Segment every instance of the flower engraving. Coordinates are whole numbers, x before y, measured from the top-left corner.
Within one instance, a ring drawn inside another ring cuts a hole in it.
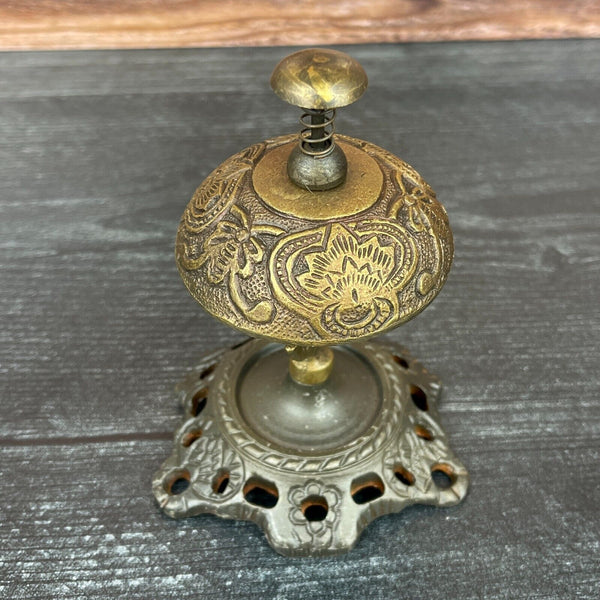
[[[226,276],[233,273],[247,279],[253,274],[255,265],[263,260],[264,252],[264,243],[256,236],[257,230],[252,231],[252,225],[249,215],[242,209],[237,206],[233,206],[227,218],[220,221],[213,232],[206,239],[203,246],[203,255],[207,263],[207,278],[212,283],[221,283]]]
[[[272,319],[274,312],[274,306],[270,300],[261,300],[252,306],[242,292],[239,278],[248,279],[253,275],[256,265],[262,262],[265,252],[265,243],[260,239],[259,234],[279,235],[284,230],[268,224],[254,224],[247,211],[234,204],[226,218],[219,221],[212,233],[205,239],[199,257],[194,260],[185,255],[181,260],[187,270],[197,269],[206,264],[208,281],[213,284],[221,284],[227,277],[227,286],[231,300],[244,316],[253,322],[265,323]]]
[[[443,209],[436,201],[435,193],[428,184],[416,177],[410,177],[399,171],[395,171],[393,176],[399,188],[401,193],[398,199],[389,206],[388,217],[403,219],[410,230],[417,234],[425,232],[430,236],[435,250],[433,254],[435,261],[431,268],[420,273],[417,279],[416,291],[422,296],[426,296],[430,292],[436,289],[438,281],[438,274],[442,272],[445,250],[438,235],[436,235],[432,222],[441,217],[447,227],[447,218]]]
[[[413,275],[417,262],[417,249],[400,224],[382,220],[366,220],[356,223],[337,223],[295,233],[282,238],[269,259],[275,296],[283,304],[307,317],[323,339],[332,338],[337,339],[360,338],[388,328],[401,318],[398,296]]]
[[[340,227],[330,236],[324,252],[307,254],[308,271],[297,278],[308,292],[315,296],[324,304],[323,319],[328,328],[343,336],[358,330],[363,335],[378,329],[389,319],[394,307],[388,298],[394,293],[387,289],[396,264],[394,246],[382,247],[374,234],[362,239],[344,228]]]
[[[192,199],[184,212],[182,225],[187,233],[193,236],[202,232],[213,223],[222,214],[228,209],[238,196],[246,173],[251,170],[264,149],[265,143],[260,143],[252,146],[225,161],[210,174],[196,191]]]
[[[333,541],[333,535],[339,521],[341,492],[334,486],[326,486],[315,480],[310,480],[305,485],[292,487],[289,492],[288,497],[289,501],[292,506],[289,512],[290,521],[295,525],[301,538],[320,548],[326,548],[331,546]],[[311,517],[310,511],[312,507],[318,507],[321,512],[316,519]]]
[[[431,205],[435,200],[435,193],[427,183],[423,182],[417,182],[408,177],[403,173],[399,171],[394,171],[394,178],[401,192],[400,196],[390,207],[388,212],[389,216],[397,216],[404,207],[407,212],[407,224],[414,232],[419,233],[430,229],[431,225],[426,210],[425,205]]]

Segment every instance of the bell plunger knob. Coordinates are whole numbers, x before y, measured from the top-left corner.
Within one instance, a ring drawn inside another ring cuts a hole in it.
[[[341,148],[334,142],[334,123],[337,109],[356,101],[366,90],[368,81],[365,71],[358,62],[346,54],[335,50],[315,49],[306,49],[287,56],[277,65],[271,77],[271,87],[278,96],[287,102],[304,109],[300,121],[302,128],[299,143],[291,153],[287,163],[287,174],[296,185],[311,191],[319,191],[333,188],[345,182],[348,161]]]

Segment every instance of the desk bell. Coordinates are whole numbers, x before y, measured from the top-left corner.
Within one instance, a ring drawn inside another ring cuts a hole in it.
[[[374,336],[396,327],[417,315],[436,297],[447,277],[453,257],[453,241],[447,215],[432,189],[412,167],[390,153],[366,141],[334,133],[335,110],[356,101],[367,88],[367,76],[359,63],[344,53],[328,49],[305,49],[282,59],[273,72],[270,85],[280,98],[302,109],[300,134],[281,136],[252,145],[224,161],[200,185],[184,212],[176,237],[176,261],[182,279],[192,296],[216,319],[255,338],[205,356],[177,388],[186,416],[176,434],[173,452],[153,478],[153,491],[162,509],[175,519],[209,512],[222,517],[255,521],[276,551],[289,556],[322,556],[348,551],[371,520],[416,503],[449,506],[462,501],[468,489],[468,473],[450,449],[437,414],[440,381],[396,343],[372,340]]]

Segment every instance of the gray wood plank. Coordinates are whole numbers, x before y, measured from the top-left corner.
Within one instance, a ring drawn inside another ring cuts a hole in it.
[[[171,388],[201,352],[238,341],[239,336],[202,313],[180,283],[172,257],[175,228],[192,191],[217,163],[247,144],[294,129],[297,114],[268,90],[269,71],[288,48],[0,54],[0,363],[2,398],[0,405],[0,597],[13,598],[358,598],[597,598],[600,594],[600,406],[599,399],[600,185],[600,41],[578,41],[357,46],[347,48],[366,68],[372,84],[362,101],[339,113],[338,130],[380,144],[415,166],[432,185],[449,212],[456,240],[456,262],[445,290],[424,314],[392,334],[445,380],[442,416],[456,450],[471,472],[472,488],[464,504],[444,511],[419,506],[372,523],[352,554],[329,560],[289,560],[273,554],[255,526],[205,516],[178,523],[162,516],[150,493],[150,476],[169,452],[171,435],[181,416]]]

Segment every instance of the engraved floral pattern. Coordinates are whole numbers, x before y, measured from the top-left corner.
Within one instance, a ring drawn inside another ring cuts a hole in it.
[[[236,307],[251,321],[262,323],[269,321],[273,317],[274,309],[271,300],[261,300],[252,306],[243,295],[238,278],[248,279],[252,276],[256,265],[262,261],[265,253],[265,243],[260,239],[259,234],[279,235],[283,230],[272,225],[262,225],[253,223],[247,211],[234,205],[226,217],[219,221],[212,233],[205,239],[199,257],[195,259],[183,258],[182,263],[187,270],[197,269],[206,264],[208,281],[213,284],[220,284],[227,276],[229,295]]]
[[[242,277],[247,278],[253,274],[255,264],[262,261],[265,249],[263,243],[252,229],[252,225],[249,215],[237,206],[233,206],[227,219],[220,221],[213,232],[206,240],[203,246],[203,258],[208,262],[207,276],[211,283],[221,283],[226,275],[233,272]]]
[[[383,184],[378,200],[367,210],[351,218],[334,218],[327,223],[303,218],[289,218],[274,209],[256,192],[254,176],[259,163],[271,152],[294,142],[294,136],[283,136],[246,149],[227,160],[206,179],[196,192],[185,212],[177,236],[177,262],[185,285],[207,311],[223,321],[249,334],[267,337],[287,344],[334,343],[350,339],[355,340],[391,329],[412,317],[429,303],[441,289],[452,260],[452,239],[446,215],[431,189],[409,165],[376,146],[343,136],[339,140],[365,152],[381,171]],[[323,261],[315,260],[318,253],[323,253]]]
[[[335,486],[325,486],[317,480],[310,480],[305,485],[292,487],[289,492],[288,498],[292,507],[289,513],[290,521],[297,526],[297,530],[301,538],[309,541],[314,547],[327,548],[333,543],[334,531],[338,525],[340,506],[341,493]],[[303,511],[303,503],[312,498],[325,499],[327,506],[327,514],[323,520],[308,520]]]
[[[437,202],[435,193],[430,186],[414,173],[410,175],[411,168],[406,172],[394,171],[393,176],[401,193],[397,200],[391,204],[388,210],[388,216],[404,221],[408,229],[417,234],[426,232],[432,241],[435,251],[432,255],[434,259],[433,268],[424,270],[417,276],[416,285],[416,290],[421,296],[425,296],[435,289],[440,277],[444,277],[443,263],[452,253],[452,237],[448,227],[448,231],[447,245],[442,244],[440,238],[435,232],[434,224],[437,219],[443,221],[445,228],[448,226],[446,213],[442,206]]]
[[[255,161],[264,150],[265,144],[261,143],[249,147],[225,161],[210,174],[196,191],[183,216],[182,225],[186,233],[193,236],[202,232],[214,222],[235,201],[243,182],[245,174],[252,169]]]
[[[309,270],[297,279],[307,291],[320,299],[324,305],[323,319],[329,329],[341,335],[348,335],[353,331],[359,330],[364,334],[377,330],[389,319],[394,307],[387,297],[394,294],[388,288],[396,263],[394,246],[382,247],[375,234],[362,239],[346,229],[339,227],[330,237],[324,252],[308,254],[306,258]]]
[[[399,171],[394,171],[394,178],[401,192],[400,196],[390,207],[388,214],[391,216],[397,216],[404,207],[406,209],[407,217],[407,225],[415,232],[419,233],[431,227],[427,214],[427,210],[424,205],[429,205],[429,210],[431,210],[431,206],[435,199],[435,194],[431,187],[423,181],[419,182],[413,180],[403,173]]]
[[[388,327],[399,317],[398,295],[413,274],[417,259],[416,248],[401,226],[386,221],[366,220],[360,223],[343,224],[339,223],[294,234],[282,239],[271,258],[275,294],[278,300],[292,309],[303,312],[314,324],[323,337],[332,335],[336,338],[357,338],[370,335]]]

